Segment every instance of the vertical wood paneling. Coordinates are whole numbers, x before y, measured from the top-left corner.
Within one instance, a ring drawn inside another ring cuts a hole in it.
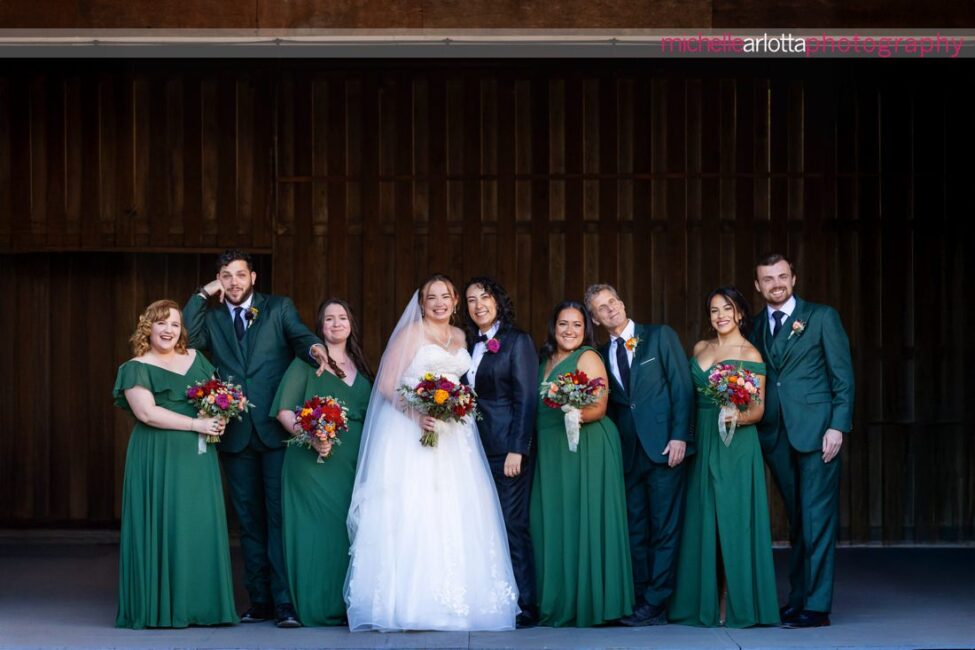
[[[78,63],[67,69],[25,61],[0,74],[0,293],[19,306],[0,320],[0,376],[16,380],[0,399],[0,490],[12,496],[0,505],[0,523],[113,522],[130,423],[106,398],[135,316],[152,298],[183,298],[212,274],[212,254],[227,245],[273,254],[260,258],[258,287],[292,296],[308,323],[326,293],[349,298],[362,324],[366,351],[376,361],[405,301],[425,274],[442,269],[461,282],[474,273],[495,275],[515,298],[520,323],[541,343],[553,304],[564,298],[578,299],[591,281],[615,283],[636,320],[669,323],[689,348],[708,329],[700,299],[716,286],[734,283],[751,297],[754,255],[769,248],[784,250],[797,262],[799,296],[837,307],[852,342],[858,392],[855,426],[843,450],[840,537],[854,541],[954,541],[971,538],[975,497],[975,447],[970,438],[971,407],[965,399],[965,369],[972,366],[970,237],[955,223],[975,212],[970,186],[975,129],[967,114],[973,90],[938,70],[886,72],[855,66],[847,70],[772,65],[714,69],[674,63],[583,65],[553,62],[529,66],[450,64],[431,66],[257,62],[244,69],[231,64]],[[775,537],[787,536],[780,498],[770,489]],[[76,355],[78,339],[92,342],[84,357]],[[25,416],[48,408],[48,420]]]
[[[12,224],[14,219],[13,211],[12,190],[11,149],[12,98],[10,90],[10,80],[6,78],[0,78],[0,249],[6,249],[11,247]]]
[[[332,294],[340,296],[350,296],[349,276],[351,271],[350,263],[353,258],[347,243],[348,217],[346,202],[347,184],[343,182],[327,182],[328,250],[326,259],[328,270],[327,282]],[[345,80],[340,78],[328,79],[327,93],[326,122],[318,127],[317,132],[323,133],[328,144],[323,171],[331,175],[344,175],[347,171],[346,165],[347,157]]]
[[[393,216],[395,239],[395,270],[409,268],[414,257],[415,244],[414,229],[414,184],[412,180],[415,174],[413,162],[413,152],[415,145],[413,138],[414,94],[414,86],[410,79],[402,79],[397,82],[392,99],[393,114],[389,120],[394,127],[397,137],[395,143],[393,173],[397,179],[394,184],[395,191],[393,204],[394,210]],[[408,273],[396,272],[394,278],[396,304],[403,303],[415,291],[414,281]],[[467,249],[476,249],[476,239]],[[465,205],[467,198],[465,189]]]

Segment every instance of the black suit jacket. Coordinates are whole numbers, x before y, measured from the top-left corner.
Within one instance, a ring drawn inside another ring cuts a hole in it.
[[[495,337],[501,343],[497,353],[486,351],[478,367],[473,388],[477,395],[478,409],[483,419],[477,422],[483,446],[488,457],[511,453],[528,454],[532,451],[536,411],[538,400],[538,359],[535,347],[529,335],[523,331],[507,326],[502,326]],[[473,341],[468,346],[468,351],[473,351]],[[466,373],[461,382],[467,383]]]

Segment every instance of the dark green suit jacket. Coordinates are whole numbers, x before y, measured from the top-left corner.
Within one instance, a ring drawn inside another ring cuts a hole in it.
[[[772,339],[766,307],[756,316],[757,322],[749,338],[765,359],[767,370],[764,416],[757,427],[762,446],[767,451],[773,448],[783,427],[793,448],[804,453],[822,450],[822,438],[828,427],[847,433],[852,429],[854,399],[854,376],[848,339],[837,312],[832,307],[806,302],[796,297],[796,305],[792,314],[783,324],[778,336]],[[804,325],[803,333],[793,332],[793,324],[799,322]]]
[[[611,346],[608,342],[599,349],[606,364],[609,377],[610,394],[607,412],[624,436],[635,436],[650,459],[657,464],[667,463],[667,457],[661,453],[671,439],[688,442],[686,456],[694,453],[694,436],[691,426],[694,400],[688,360],[673,329],[665,325],[643,325],[635,323],[634,335],[639,338],[630,370],[630,386],[625,388],[621,386],[610,369],[609,357]]]
[[[240,420],[231,420],[218,447],[220,451],[234,453],[242,451],[247,445],[255,429],[262,443],[273,450],[283,445],[284,431],[276,420],[267,414],[281,379],[293,359],[297,357],[312,363],[308,353],[312,345],[320,342],[302,322],[292,301],[288,298],[254,292],[252,304],[258,313],[239,344],[235,334],[231,315],[225,304],[220,303],[208,308],[206,300],[196,293],[188,300],[183,313],[190,347],[208,350],[210,359],[219,371],[221,378],[241,385],[245,394],[251,402],[251,410]]]

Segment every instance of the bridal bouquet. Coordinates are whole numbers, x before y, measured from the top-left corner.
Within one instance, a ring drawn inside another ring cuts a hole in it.
[[[584,372],[578,370],[558,375],[552,382],[542,384],[540,394],[545,405],[551,408],[560,409],[565,413],[564,418],[568,445],[570,452],[577,452],[581,423],[581,409],[597,402],[601,391],[605,386],[604,380],[598,377],[590,380]]]
[[[289,445],[294,444],[313,449],[312,441],[316,440],[333,445],[340,445],[339,432],[348,430],[348,409],[341,401],[331,396],[320,397],[315,395],[294,409],[296,420],[295,426],[296,432],[292,438],[287,441]],[[325,453],[320,453],[316,462],[323,463],[332,453],[331,448]]]
[[[242,391],[241,386],[222,381],[215,376],[208,380],[202,380],[186,388],[186,397],[202,416],[211,417],[220,417],[227,421],[234,418],[240,419],[243,413],[248,411],[251,405]],[[198,453],[206,453],[206,443],[213,444],[220,440],[219,436],[199,434]]]
[[[757,374],[732,364],[716,364],[710,371],[707,385],[697,389],[701,394],[715,402],[720,408],[718,420],[719,436],[726,446],[730,446],[740,413],[748,410],[750,406],[761,402],[759,395],[760,380]]]
[[[412,408],[423,414],[444,422],[464,420],[470,414],[479,419],[476,409],[476,395],[470,387],[450,380],[444,376],[426,373],[415,386],[403,385],[397,388],[407,407]],[[423,446],[436,447],[438,440],[437,431],[423,431],[420,441]]]

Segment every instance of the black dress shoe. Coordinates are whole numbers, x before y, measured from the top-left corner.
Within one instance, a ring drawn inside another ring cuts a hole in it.
[[[794,618],[787,622],[783,622],[783,627],[792,629],[801,628],[810,628],[830,626],[830,621],[828,613],[812,611],[813,610],[804,610]]]
[[[256,623],[268,620],[271,616],[271,608],[269,604],[265,603],[252,603],[250,608],[241,616],[241,623]]]
[[[536,615],[528,612],[522,612],[516,616],[516,628],[521,629],[532,628],[538,626],[538,619]]]
[[[791,621],[798,617],[802,612],[801,608],[792,606],[787,604],[781,607],[779,611],[780,613],[780,619],[783,624]]]
[[[631,615],[620,619],[619,624],[630,627],[637,627],[659,625],[664,625],[668,623],[665,608],[661,606],[656,606],[645,603],[636,608]]]
[[[275,623],[278,628],[297,628],[302,626],[298,619],[295,611],[290,603],[285,603],[277,606],[275,614]]]

